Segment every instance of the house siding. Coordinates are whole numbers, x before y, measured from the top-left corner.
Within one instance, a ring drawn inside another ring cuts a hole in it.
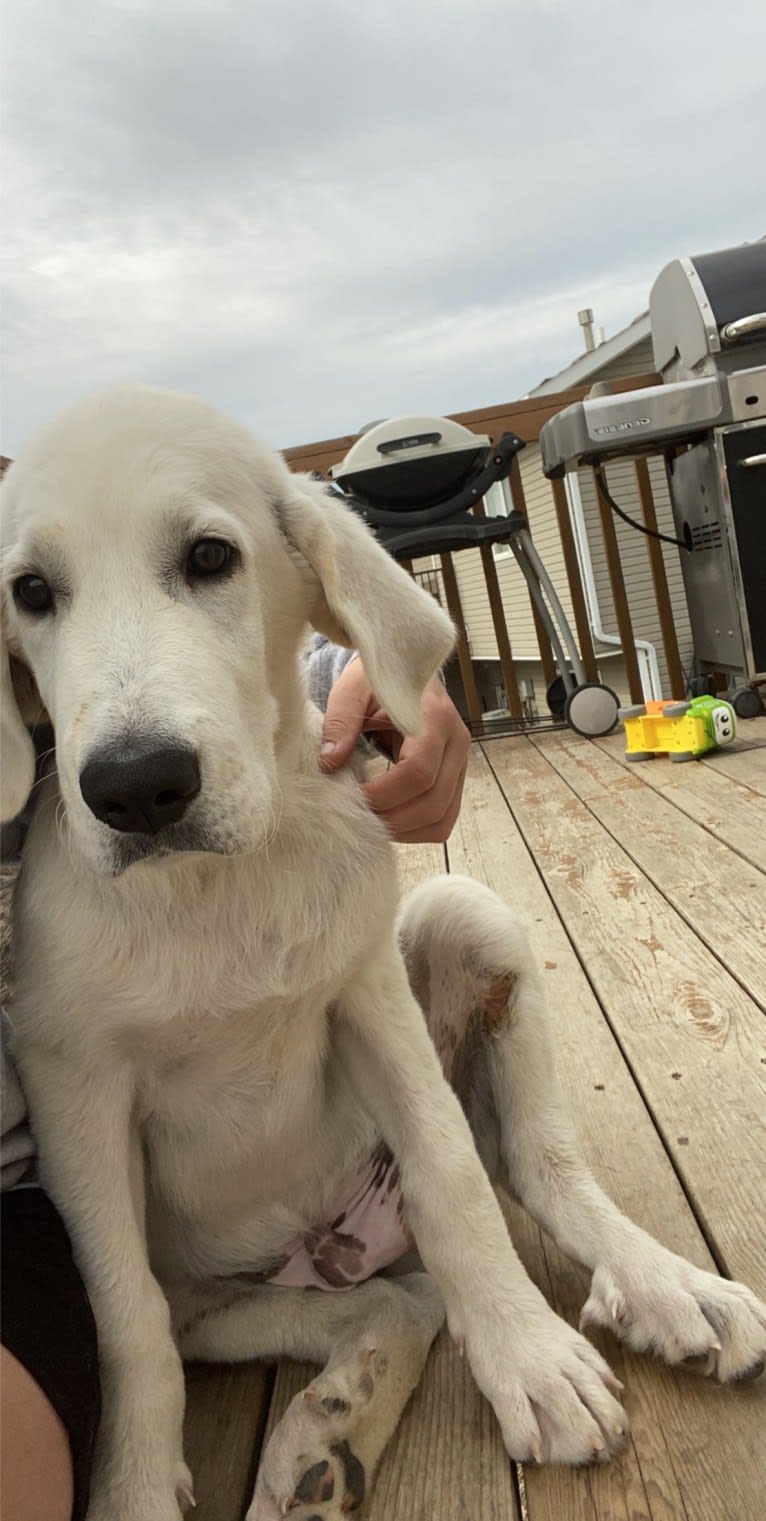
[[[647,336],[620,356],[598,369],[596,378],[600,380],[615,380],[652,372],[654,367],[651,337]]]

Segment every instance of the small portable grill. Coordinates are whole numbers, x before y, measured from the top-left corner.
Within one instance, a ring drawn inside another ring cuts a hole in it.
[[[472,513],[493,485],[507,478],[513,458],[525,445],[514,433],[504,433],[495,445],[487,435],[477,435],[459,423],[439,417],[410,416],[378,423],[363,433],[342,461],[331,468],[332,480],[370,526],[389,553],[400,561],[494,543],[508,543],[524,576],[551,643],[560,675],[549,690],[549,706],[578,732],[591,738],[611,732],[616,723],[619,703],[611,688],[587,681],[578,649],[554,588],[532,542],[526,518],[518,510],[498,518]]]
[[[650,294],[650,318],[655,366],[664,381],[660,386],[614,395],[594,396],[563,410],[540,430],[544,472],[552,479],[579,465],[621,457],[664,452],[669,465],[671,498],[678,539],[684,546],[681,561],[698,669],[703,680],[723,672],[731,685],[749,684],[731,699],[742,717],[762,710],[755,683],[766,668],[766,286],[766,240],[703,255],[673,260],[657,277]]]

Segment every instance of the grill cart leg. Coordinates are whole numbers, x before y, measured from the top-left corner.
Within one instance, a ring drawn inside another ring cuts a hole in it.
[[[619,700],[613,691],[600,683],[588,682],[582,662],[563,609],[554,587],[526,529],[522,529],[511,538],[511,547],[539,611],[557,662],[564,694],[563,717],[572,729],[584,737],[595,738],[611,733],[617,723]],[[559,683],[554,681],[549,689],[548,697],[551,710],[557,717],[560,704],[560,692],[555,690]]]

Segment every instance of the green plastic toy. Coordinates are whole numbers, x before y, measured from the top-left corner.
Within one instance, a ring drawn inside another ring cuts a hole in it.
[[[624,724],[626,736],[626,758],[631,761],[647,760],[658,754],[665,754],[676,763],[698,758],[712,749],[730,744],[736,735],[736,722],[734,710],[729,703],[717,697],[703,696],[685,702],[661,701],[620,709],[619,716]]]

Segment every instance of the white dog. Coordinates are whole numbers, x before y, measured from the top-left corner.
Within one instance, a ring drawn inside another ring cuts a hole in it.
[[[181,1358],[309,1357],[327,1366],[290,1408],[266,1450],[249,1517],[340,1518],[358,1504],[418,1377],[445,1310],[515,1459],[579,1464],[609,1457],[626,1437],[618,1384],[592,1344],[556,1316],[525,1274],[508,1237],[490,1177],[508,1185],[569,1254],[594,1271],[583,1319],[676,1363],[697,1361],[724,1382],[760,1372],[766,1346],[766,1310],[747,1289],[699,1270],[667,1251],[617,1212],[582,1162],[555,1079],[539,982],[516,918],[491,892],[463,878],[435,880],[411,894],[397,924],[394,856],[382,824],[365,807],[353,768],[329,777],[317,768],[320,716],[307,700],[298,659],[307,623],[360,651],[373,689],[399,729],[417,732],[421,689],[448,653],[453,633],[443,613],[381,550],[355,515],[211,408],[184,397],[133,388],[82,403],[41,433],[11,469],[2,490],[2,598],[9,650],[32,675],[56,730],[56,762],[31,825],[16,903],[16,1051],[37,1137],[43,1179],[69,1228],[97,1320],[105,1395],[91,1521],[176,1521],[192,1486],[181,1448],[184,1389]],[[32,751],[3,656],[6,813],[23,806],[32,780]],[[414,1242],[426,1270],[382,1275]]]

